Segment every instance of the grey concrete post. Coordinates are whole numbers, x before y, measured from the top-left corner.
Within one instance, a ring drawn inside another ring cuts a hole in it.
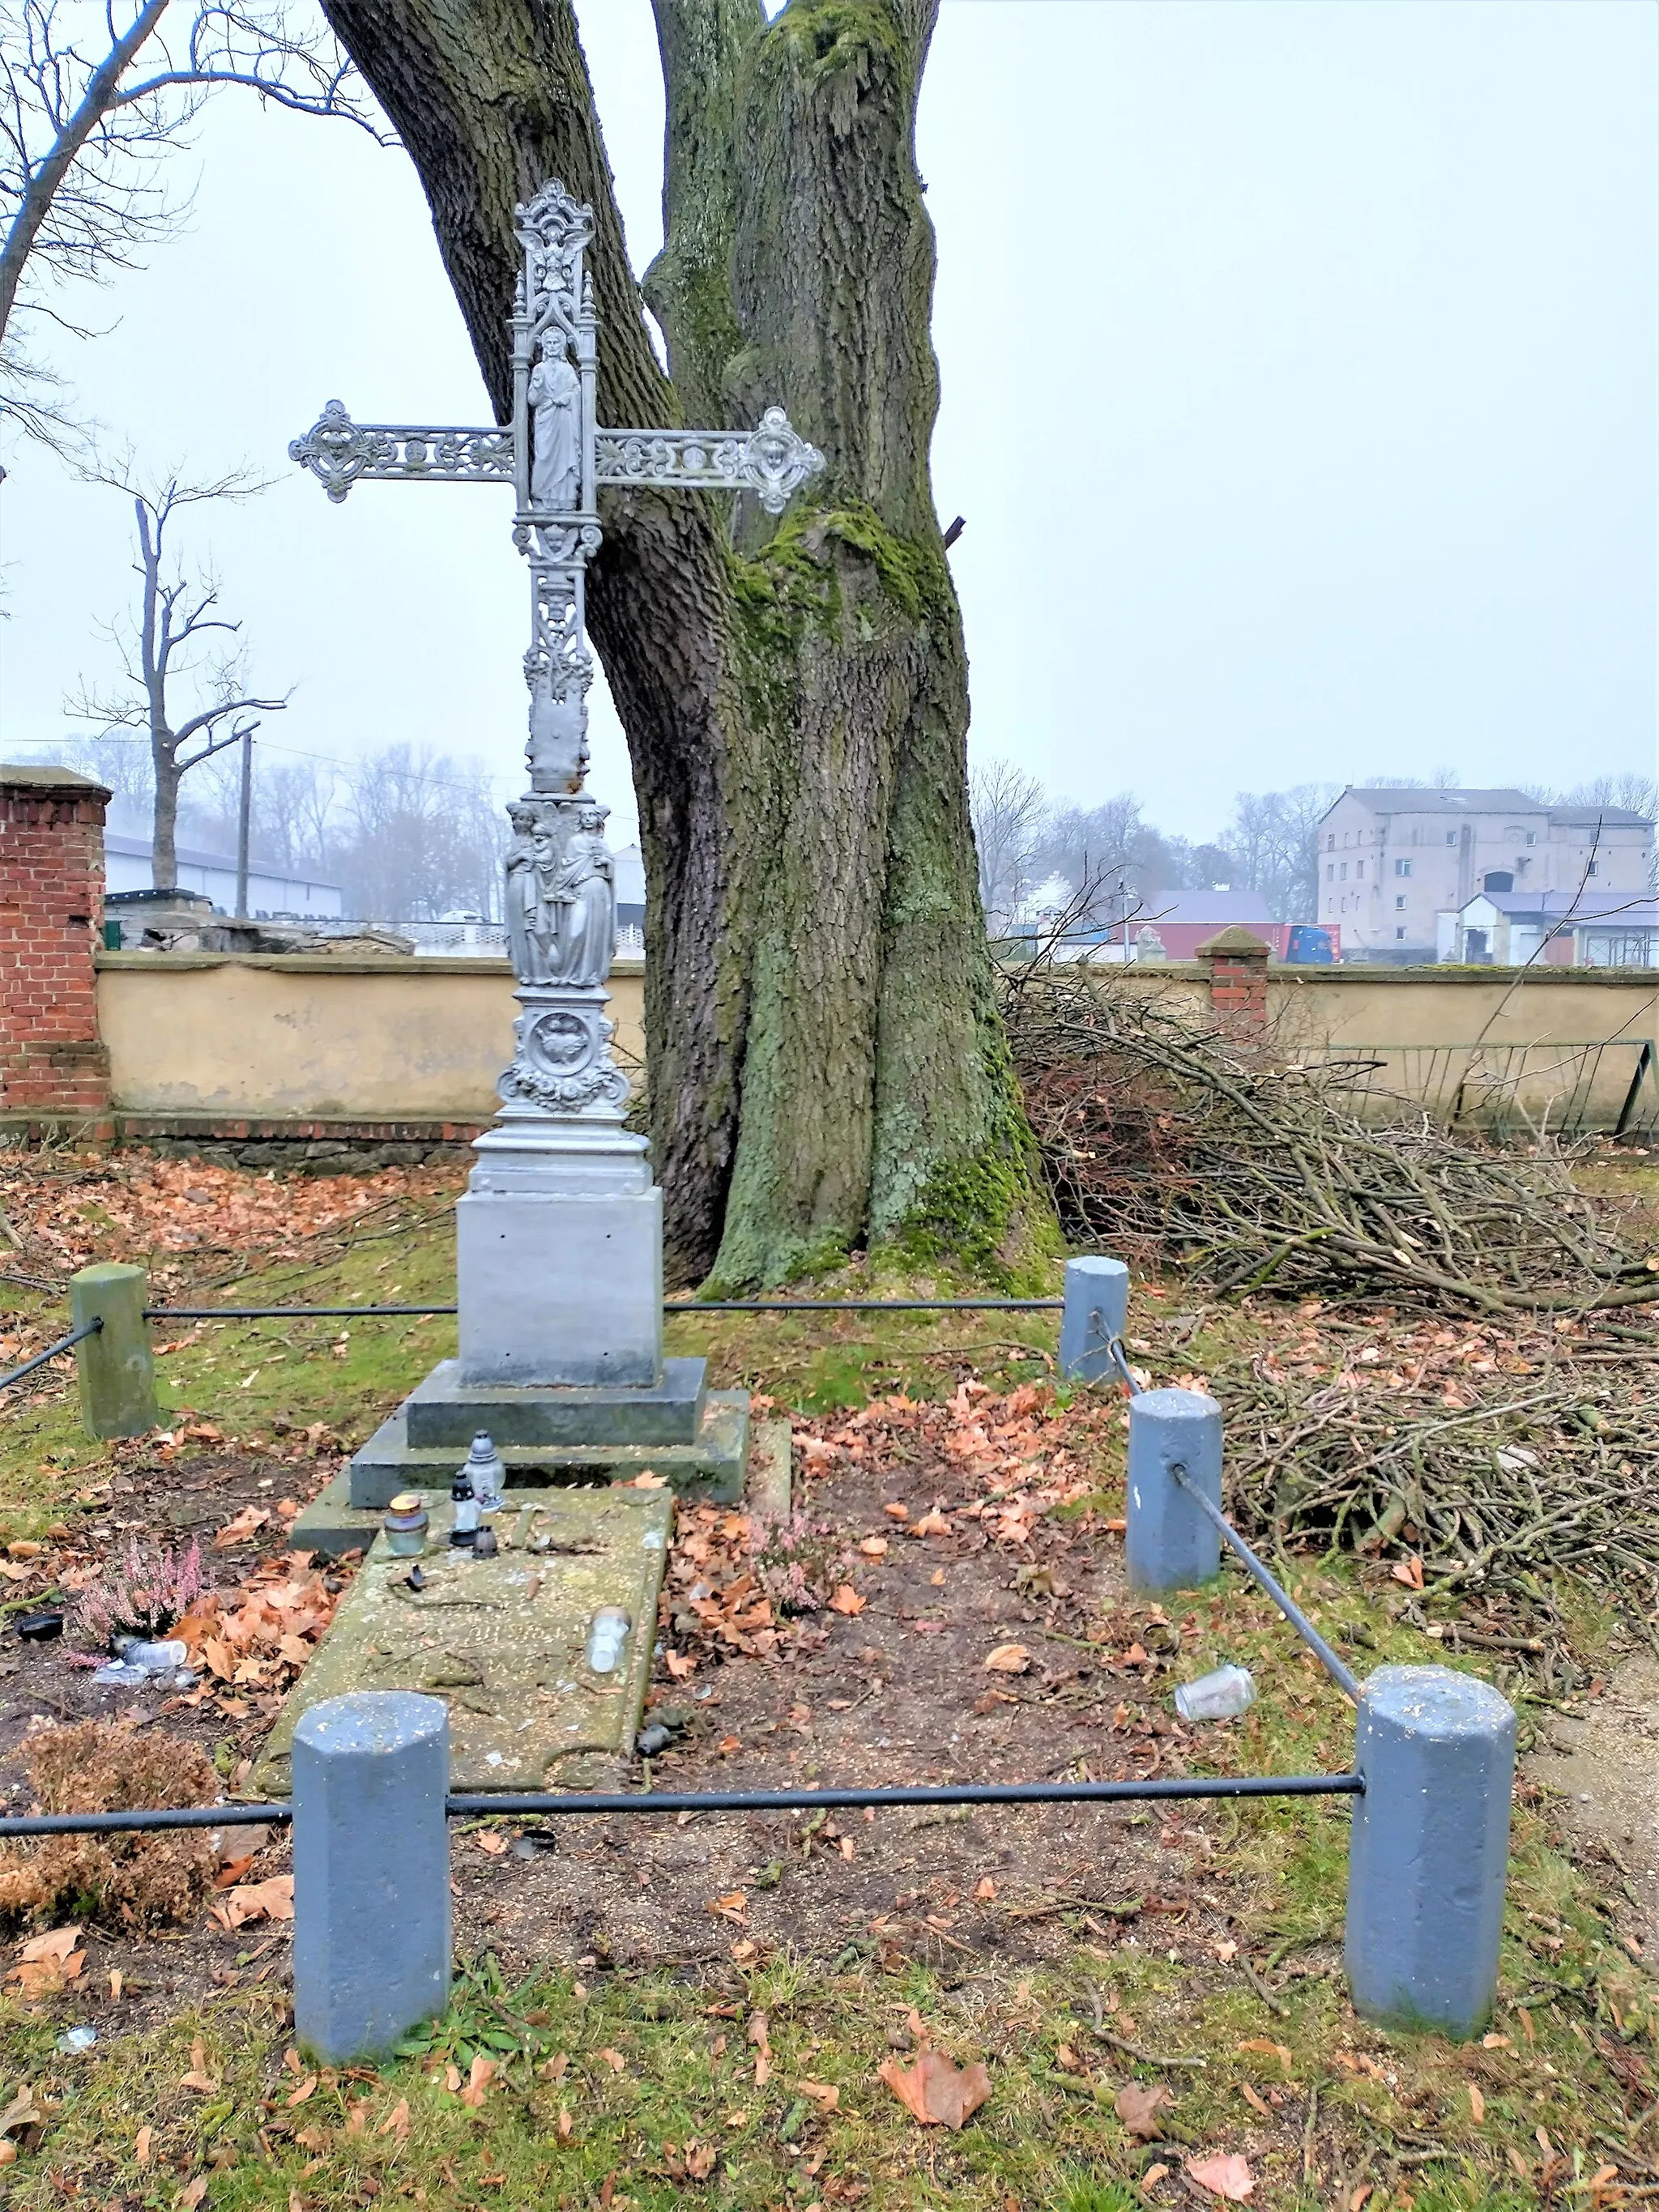
[[[1496,1990],[1503,1917],[1516,1728],[1516,1712],[1498,1692],[1475,1677],[1439,1666],[1380,1668],[1366,1682],[1358,1713],[1355,1760],[1366,1790],[1355,1802],[1350,1852],[1345,1953],[1351,1996],[1357,2011],[1378,2022],[1466,2038],[1480,2032],[1490,2017]]]
[[[141,1436],[157,1425],[160,1419],[149,1326],[143,1316],[148,1278],[141,1267],[104,1262],[82,1269],[70,1278],[71,1322],[77,1328],[97,1318],[101,1329],[76,1346],[82,1425],[89,1437],[104,1439]]]
[[[1059,1360],[1061,1379],[1092,1383],[1116,1372],[1105,1350],[1106,1340],[1121,1334],[1127,1321],[1128,1269],[1121,1261],[1091,1255],[1069,1260],[1066,1267]]]
[[[297,1723],[292,1749],[295,2024],[298,2041],[326,2063],[340,2063],[384,2053],[416,2024],[441,2012],[447,2002],[451,1966],[451,1901],[446,1798],[449,1778],[448,1713],[441,1699],[403,1692],[352,1692],[319,1703]]]
[[[1220,1536],[1173,1476],[1176,1466],[1218,1508],[1222,1496],[1223,1432],[1221,1410],[1215,1401],[1199,1392],[1168,1389],[1140,1393],[1130,1401],[1127,1491],[1126,1565],[1131,1585],[1150,1590],[1181,1589],[1209,1581],[1219,1571]]]

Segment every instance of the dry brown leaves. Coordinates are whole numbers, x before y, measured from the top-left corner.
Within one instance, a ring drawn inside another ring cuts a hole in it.
[[[1248,2200],[1255,2187],[1255,2178],[1247,2160],[1235,2153],[1186,2161],[1185,2170],[1190,2179],[1202,2188],[1226,2200],[1243,2202]]]
[[[232,1717],[274,1712],[283,1693],[308,1659],[333,1616],[341,1591],[330,1589],[322,1572],[311,1567],[311,1554],[299,1551],[269,1559],[234,1590],[206,1593],[171,1632],[188,1645],[191,1662],[210,1679],[180,1701],[191,1705],[210,1697]],[[328,1579],[341,1580],[337,1568]]]
[[[917,1514],[896,1499],[884,1505],[885,1531],[846,1530],[804,1511],[777,1526],[741,1511],[709,1506],[680,1510],[659,1609],[668,1676],[685,1682],[706,1662],[745,1655],[772,1662],[791,1648],[810,1649],[823,1635],[811,1617],[825,1612],[856,1619],[869,1601],[860,1579],[892,1565],[902,1544],[958,1534],[1020,1551],[1045,1515],[1096,1491],[1102,1441],[1121,1418],[1121,1402],[1108,1394],[1060,1410],[1047,1386],[1024,1385],[1001,1397],[969,1381],[943,1403],[889,1395],[852,1414],[793,1422],[793,1443],[808,1484],[848,1467],[922,1463],[937,1490],[933,1504]],[[1024,1671],[1015,1646],[986,1662],[994,1673]]]
[[[264,1918],[283,1923],[294,1918],[294,1876],[275,1875],[256,1883],[236,1883],[229,1887],[210,1909],[211,1917],[228,1931]]]
[[[915,1519],[889,1512],[899,1524],[890,1535],[921,1540],[975,1524],[990,1540],[1017,1546],[1025,1543],[1036,1522],[1055,1505],[1073,1503],[1096,1487],[1090,1443],[1118,1411],[1113,1399],[1059,1409],[1048,1385],[1025,1384],[1000,1397],[978,1381],[966,1381],[944,1402],[917,1401],[898,1395],[884,1397],[841,1421],[797,1421],[794,1438],[808,1474],[827,1474],[841,1464],[884,1461],[897,1444],[912,1458],[919,1443],[935,1461],[945,1486],[933,1508]]]
[[[48,2100],[37,2100],[33,2087],[25,2082],[0,2112],[0,2163],[11,2163],[16,2157],[18,2138],[27,2149],[37,2147],[54,2106]]]
[[[878,2075],[920,2124],[959,2129],[989,2097],[992,2085],[984,2065],[976,2062],[963,2069],[932,2048],[923,2048],[910,2068],[905,2069],[895,2057],[884,2060],[878,2069]]]
[[[712,2175],[719,2155],[714,2146],[688,2138],[682,2153],[675,2144],[665,2142],[663,2147],[664,2170],[669,2179],[677,2181],[704,2182]]]
[[[69,1982],[78,1979],[85,1965],[85,1953],[78,1948],[81,1929],[76,1923],[38,1936],[23,1943],[17,1962],[9,1970],[7,1979],[16,1983],[18,1994],[30,2001],[60,1992]]]
[[[302,1243],[392,1203],[434,1200],[452,1188],[455,1176],[445,1168],[391,1168],[369,1175],[286,1176],[216,1166],[198,1160],[88,1161],[45,1173],[25,1155],[0,1154],[0,1199],[26,1261],[66,1274],[92,1261],[205,1250],[263,1251],[275,1257],[296,1256]]]
[[[968,1534],[1013,1550],[1027,1545],[1037,1523],[1056,1506],[1073,1504],[1097,1489],[1099,1443],[1121,1411],[1115,1395],[1106,1395],[1061,1409],[1047,1385],[1025,1384],[1000,1397],[978,1381],[966,1381],[944,1402],[917,1401],[898,1394],[880,1399],[848,1418],[795,1421],[793,1441],[808,1478],[823,1477],[843,1467],[902,1461],[929,1468],[938,1492],[931,1508],[915,1516],[896,1501],[883,1508],[891,1525],[884,1540],[865,1539],[850,1545],[835,1562],[837,1588],[827,1601],[836,1610],[857,1612],[863,1603],[854,1576],[890,1554],[892,1543]],[[1016,1661],[993,1656],[993,1671],[1018,1671]]]
[[[758,1555],[766,1540],[762,1524],[742,1511],[707,1506],[680,1510],[659,1607],[659,1623],[680,1647],[667,1653],[667,1670],[675,1680],[687,1680],[702,1661],[714,1655],[775,1658],[788,1633],[764,1587]]]
[[[0,1914],[44,1914],[56,1909],[85,1910],[82,1899],[134,1928],[191,1920],[211,1880],[215,1856],[204,1832],[51,1836],[0,1846]],[[41,1730],[25,1739],[24,1754],[40,1810],[55,1814],[213,1804],[220,1779],[202,1751],[152,1728],[139,1731],[95,1721]]]
[[[1144,2142],[1157,2140],[1164,2132],[1164,2124],[1158,2115],[1175,2100],[1166,2085],[1131,2082],[1118,2091],[1115,2101],[1115,2112],[1127,2132]]]

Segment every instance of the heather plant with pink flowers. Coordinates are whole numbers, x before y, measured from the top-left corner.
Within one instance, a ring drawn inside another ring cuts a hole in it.
[[[108,1650],[118,1636],[147,1638],[164,1635],[188,1612],[203,1590],[200,1546],[194,1540],[183,1553],[130,1537],[123,1551],[79,1596],[76,1616],[77,1627],[93,1645]]]

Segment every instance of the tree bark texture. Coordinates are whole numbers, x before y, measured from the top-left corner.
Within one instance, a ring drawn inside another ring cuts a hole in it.
[[[649,1103],[672,1276],[734,1287],[777,1280],[884,1240],[1008,1278],[1048,1237],[993,994],[966,799],[966,653],[928,477],[939,384],[929,328],[935,252],[913,153],[915,102],[938,0],[793,0],[769,27],[758,0],[654,0],[667,102],[664,247],[642,288],[667,339],[672,381],[659,368],[630,270],[570,0],[325,0],[329,18],[396,124],[425,184],[439,242],[501,420],[507,409],[514,205],[553,174],[594,208],[602,422],[748,428],[776,403],[829,462],[779,523],[726,499],[639,491],[605,495],[605,544],[590,573],[589,620],[630,745],[648,878],[647,1010]]]

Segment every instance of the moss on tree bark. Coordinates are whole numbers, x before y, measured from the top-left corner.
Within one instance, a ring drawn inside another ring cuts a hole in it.
[[[516,264],[511,210],[552,173],[595,208],[602,421],[746,426],[778,402],[829,464],[778,523],[746,500],[734,526],[728,502],[640,492],[606,495],[605,546],[590,574],[589,620],[629,743],[650,889],[646,993],[651,1120],[672,1274],[735,1287],[779,1281],[876,1242],[1012,1280],[1053,1237],[995,1010],[967,808],[967,659],[927,471],[939,383],[929,331],[935,252],[913,153],[915,102],[939,0],[793,0],[769,27],[758,0],[654,0],[666,94],[665,244],[642,287],[668,340],[672,383],[655,361],[629,263],[569,0],[327,0],[327,13],[401,132],[426,187],[441,250],[498,411],[509,392],[505,320]]]

